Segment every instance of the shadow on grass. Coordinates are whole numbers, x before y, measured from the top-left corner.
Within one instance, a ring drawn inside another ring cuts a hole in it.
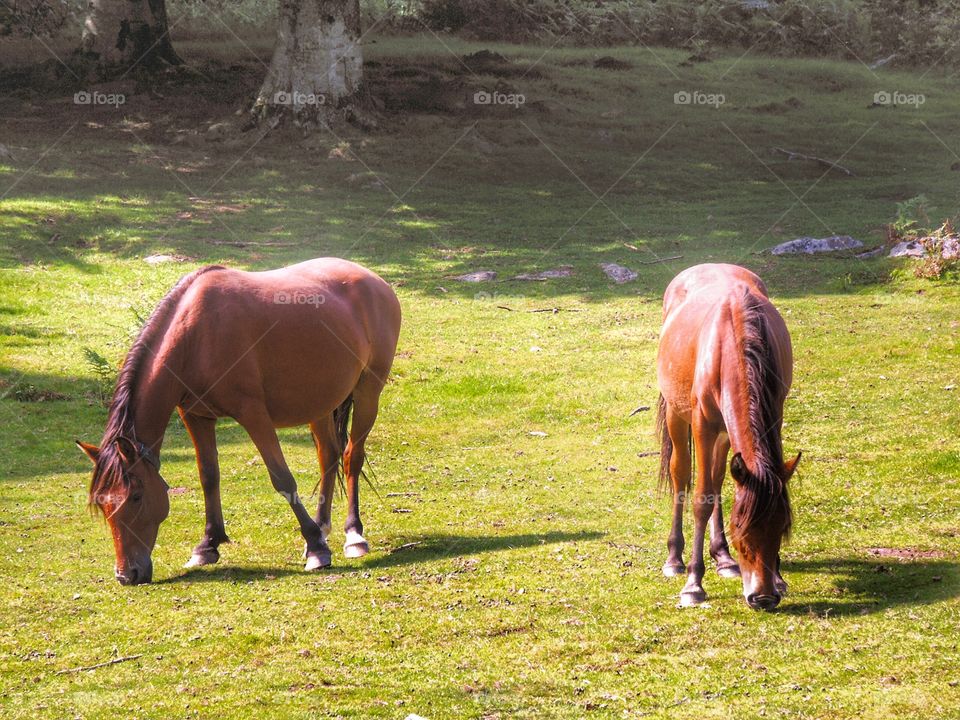
[[[597,540],[605,536],[604,532],[594,531],[566,532],[556,532],[517,534],[498,536],[463,536],[443,534],[423,536],[420,540],[411,541],[408,546],[395,549],[385,554],[372,556],[356,565],[343,566],[336,564],[331,568],[315,575],[321,579],[325,574],[348,575],[366,572],[375,569],[383,569],[484,553],[554,544]],[[219,565],[213,568],[191,569],[175,576],[158,580],[155,584],[207,582],[238,582],[261,581],[267,576],[274,578],[297,575],[309,578],[312,574],[293,567],[235,567]]]
[[[814,573],[828,576],[832,581],[836,594],[836,600],[819,599],[807,603],[804,596],[788,597],[778,612],[800,615],[846,616],[876,613],[895,607],[926,605],[951,599],[960,595],[960,561],[948,558],[913,560],[908,561],[852,558],[805,560],[790,563],[785,567],[788,581],[790,572]]]

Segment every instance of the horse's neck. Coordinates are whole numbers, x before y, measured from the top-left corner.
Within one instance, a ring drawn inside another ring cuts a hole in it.
[[[168,423],[183,394],[182,371],[175,353],[164,353],[153,355],[140,371],[137,384],[133,391],[134,415],[134,425],[138,440],[152,449],[155,453],[159,453]]]

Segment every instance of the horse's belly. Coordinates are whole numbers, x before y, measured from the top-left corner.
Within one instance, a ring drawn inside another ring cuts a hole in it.
[[[296,368],[275,368],[264,373],[262,382],[264,399],[270,416],[278,427],[301,425],[327,416],[348,397],[355,386],[362,370],[360,363],[349,354],[333,353],[333,357],[319,358],[308,358],[304,364]]]

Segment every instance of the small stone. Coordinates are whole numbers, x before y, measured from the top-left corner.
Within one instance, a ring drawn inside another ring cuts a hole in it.
[[[186,259],[182,256],[165,254],[155,254],[144,258],[143,261],[152,265],[156,265],[173,262],[182,262]]]
[[[606,275],[617,284],[622,284],[633,281],[638,277],[638,273],[616,263],[601,263],[601,267]]]
[[[512,280],[535,281],[541,281],[558,278],[568,277],[572,275],[573,267],[565,265],[557,268],[547,270],[535,273],[525,273],[514,276]]]
[[[468,273],[458,276],[456,276],[452,279],[463,282],[477,283],[495,280],[498,274],[494,271],[482,270]]]
[[[234,126],[229,122],[219,122],[209,126],[206,132],[206,140],[222,140],[234,132]]]

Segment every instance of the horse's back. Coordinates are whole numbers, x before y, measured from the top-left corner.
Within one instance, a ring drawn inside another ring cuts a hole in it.
[[[199,276],[190,288],[181,310],[197,315],[203,314],[215,319],[219,328],[224,331],[229,324],[283,326],[303,322],[321,328],[335,328],[350,324],[386,338],[399,332],[400,304],[390,285],[374,272],[355,263],[337,258],[319,258],[278,269],[254,272],[223,268]]]
[[[750,307],[760,305],[774,327],[786,329],[779,315],[768,298],[766,286],[756,274],[742,267],[726,264],[704,264],[691,267],[679,273],[669,285],[664,295],[663,324],[661,329],[657,368],[661,393],[685,415],[694,403],[717,398],[721,368],[726,356],[741,353],[739,338],[743,334],[736,328]]]
[[[400,328],[400,304],[390,285],[373,272],[354,263],[334,258],[321,258],[274,270],[251,272],[224,268],[197,276],[178,307],[182,339],[203,352],[197,353],[194,368],[200,387],[211,384],[211,396],[225,395],[229,387],[242,394],[263,397],[278,425],[301,424],[335,408],[352,390],[365,370],[386,377],[392,364]]]
[[[739,288],[744,286],[757,295],[767,298],[767,289],[760,277],[746,268],[729,264],[702,264],[688,268],[677,275],[668,286],[664,295],[664,318],[683,303],[701,303],[714,305],[729,297],[743,294]]]

